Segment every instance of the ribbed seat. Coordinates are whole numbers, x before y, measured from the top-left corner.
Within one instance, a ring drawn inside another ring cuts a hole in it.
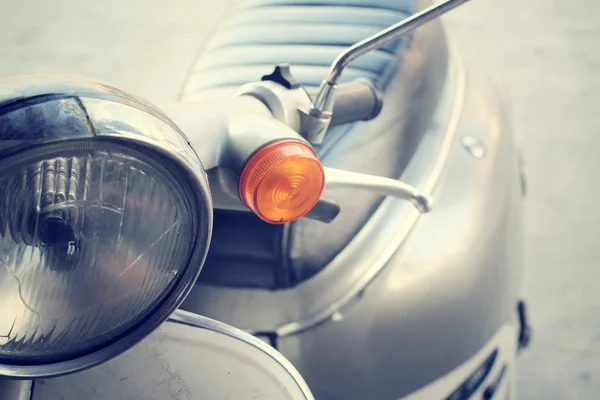
[[[407,0],[395,1],[265,1],[247,1],[236,8],[230,17],[220,24],[196,63],[183,92],[184,99],[215,96],[215,88],[220,95],[228,95],[242,84],[258,80],[276,64],[289,63],[295,76],[306,86],[318,86],[336,56],[348,47],[407,17],[414,12],[414,1]],[[349,81],[360,77],[369,79],[383,89],[389,80],[388,70],[393,69],[400,60],[404,41],[397,40],[358,59],[347,68],[342,77],[342,81]]]

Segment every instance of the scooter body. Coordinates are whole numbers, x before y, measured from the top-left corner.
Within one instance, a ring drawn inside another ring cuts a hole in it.
[[[383,88],[383,109],[375,120],[334,128],[320,150],[324,165],[394,177],[431,192],[436,201],[434,213],[420,215],[410,203],[394,198],[378,199],[357,190],[331,190],[330,197],[341,200],[341,215],[328,224],[304,219],[275,235],[251,228],[252,221],[237,222],[235,214],[216,213],[213,241],[202,276],[182,308],[214,318],[266,338],[297,367],[318,399],[413,398],[465,398],[482,393],[492,385],[499,398],[513,398],[518,340],[522,330],[518,312],[518,294],[521,276],[521,174],[505,95],[501,87],[461,61],[460,56],[448,49],[440,23],[435,21],[415,31],[409,39],[389,50],[394,56],[377,80],[363,71],[368,68],[375,70],[376,60],[367,60],[344,72],[348,79],[371,78]],[[220,93],[227,96],[228,67],[210,67],[226,54],[237,55],[235,47],[228,51],[236,31],[262,35],[271,25],[255,29],[248,21],[268,16],[275,27],[279,20],[290,19],[289,34],[273,40],[289,42],[270,53],[270,45],[254,46],[255,55],[247,63],[263,58],[282,61],[295,51],[294,29],[312,29],[298,21],[327,21],[333,30],[350,23],[382,24],[381,29],[388,23],[380,14],[396,19],[399,12],[411,13],[410,2],[313,2],[321,7],[301,7],[282,1],[260,3],[235,15],[209,43],[184,91],[184,100],[191,101]],[[318,55],[330,42],[305,55],[304,64],[319,64]],[[308,66],[299,68],[292,63],[291,72],[299,71],[300,81],[312,83]],[[486,371],[475,387],[464,389],[467,381],[482,371]],[[336,13],[337,19],[327,20],[327,12]]]
[[[166,109],[168,116],[183,130],[202,161],[210,180],[215,209],[211,247],[200,278],[172,318],[136,347],[102,365],[71,375],[4,386],[4,390],[21,391],[23,399],[135,398],[154,399],[172,398],[357,399],[515,399],[516,356],[528,339],[528,329],[519,295],[521,275],[521,217],[522,177],[504,92],[498,85],[468,66],[448,46],[440,21],[434,21],[348,65],[340,81],[366,80],[379,91],[383,106],[371,120],[333,125],[315,149],[323,166],[400,180],[429,194],[434,201],[433,211],[424,214],[412,202],[351,187],[325,189],[324,195],[340,206],[334,218],[308,217],[283,225],[269,225],[231,200],[238,195],[227,191],[232,177],[216,167],[215,144],[223,138],[206,136],[223,124],[222,114],[241,115],[224,135],[230,137],[254,126],[246,105],[229,102],[232,97],[247,94],[267,106],[251,106],[259,114],[271,113],[290,126],[295,123],[281,104],[273,100],[274,84],[292,90],[299,84],[313,93],[340,50],[426,7],[427,1],[311,0],[300,4],[286,0],[259,0],[243,3],[224,21],[206,47],[183,90],[182,103]],[[214,104],[204,110],[202,124],[188,112],[199,102]],[[232,150],[220,146],[221,155]]]

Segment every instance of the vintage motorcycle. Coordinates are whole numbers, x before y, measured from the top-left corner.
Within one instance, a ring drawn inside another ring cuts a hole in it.
[[[217,30],[197,62],[179,102],[160,111],[147,102],[104,84],[64,77],[23,77],[0,82],[0,399],[385,399],[515,399],[516,356],[530,338],[524,304],[519,301],[522,175],[502,89],[465,66],[449,49],[438,17],[467,0],[448,0],[433,5],[424,0],[252,0],[239,5]]]

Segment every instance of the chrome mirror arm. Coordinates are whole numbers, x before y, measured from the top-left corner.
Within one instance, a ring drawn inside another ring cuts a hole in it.
[[[426,213],[432,210],[433,204],[431,197],[419,191],[417,188],[395,179],[360,173],[325,167],[325,185],[326,189],[340,187],[361,189],[379,193],[390,196],[411,201],[421,213]]]
[[[353,45],[337,57],[331,66],[327,76],[322,82],[318,92],[308,110],[300,110],[303,115],[304,123],[304,131],[308,140],[315,144],[320,144],[332,118],[335,98],[335,91],[340,77],[345,67],[357,58],[413,30],[463,4],[470,0],[446,0],[431,6],[368,38]]]

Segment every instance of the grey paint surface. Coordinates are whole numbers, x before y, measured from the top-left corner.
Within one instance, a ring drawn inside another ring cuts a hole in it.
[[[446,18],[454,45],[468,61],[493,74],[507,84],[513,100],[517,140],[524,153],[530,193],[525,206],[527,242],[525,294],[530,303],[532,322],[535,328],[533,345],[522,357],[519,390],[522,399],[594,399],[600,388],[600,329],[598,285],[600,272],[596,265],[600,256],[596,240],[600,218],[593,195],[598,185],[600,122],[597,111],[600,100],[599,50],[600,25],[597,21],[600,3],[590,0],[529,0],[475,0]],[[70,0],[26,0],[19,2],[2,0],[0,7],[0,76],[39,72],[74,73],[103,79],[158,103],[174,99],[193,60],[217,19],[233,1],[210,2],[206,0],[141,0],[90,2]]]

